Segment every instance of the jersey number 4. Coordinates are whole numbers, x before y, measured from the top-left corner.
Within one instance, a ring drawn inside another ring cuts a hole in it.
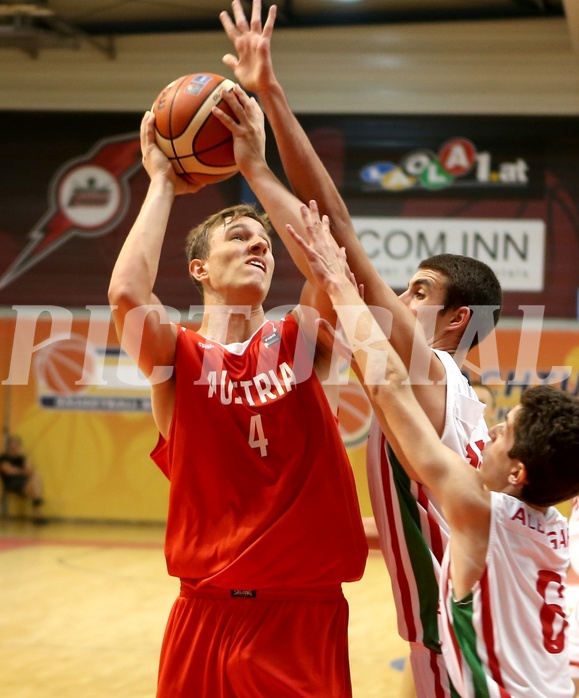
[[[267,456],[267,449],[268,441],[264,433],[261,415],[257,414],[252,416],[250,421],[248,442],[251,447],[260,449],[260,455],[263,457]]]

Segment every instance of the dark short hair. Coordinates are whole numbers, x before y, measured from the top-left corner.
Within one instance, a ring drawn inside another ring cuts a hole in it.
[[[502,291],[499,280],[493,270],[486,264],[476,259],[465,256],[445,253],[433,256],[420,262],[419,269],[427,269],[438,272],[446,278],[444,305],[443,310],[458,308],[464,306],[477,306],[494,307],[492,319],[494,328],[497,324],[500,316],[502,301]],[[492,329],[489,322],[487,327],[476,333],[469,349],[477,345]]]
[[[568,500],[579,494],[579,469],[578,465],[579,441],[579,399],[552,386],[542,385],[530,388],[523,393],[521,399],[521,408],[516,415],[514,425],[514,444],[507,455],[523,462],[527,471],[527,481],[522,490],[521,497],[524,501],[536,506],[548,506]]]
[[[185,250],[188,264],[194,259],[206,260],[209,255],[211,234],[215,228],[229,223],[243,217],[251,218],[262,224],[267,234],[271,235],[272,227],[268,216],[253,205],[245,203],[228,207],[210,216],[201,223],[189,231],[186,240]],[[191,279],[199,292],[203,297],[203,285],[195,279]]]

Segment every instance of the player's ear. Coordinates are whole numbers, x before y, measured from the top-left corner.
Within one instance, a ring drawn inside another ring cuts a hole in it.
[[[457,308],[444,311],[444,314],[449,318],[444,327],[444,331],[448,336],[457,337],[457,346],[467,327],[471,316],[471,310],[466,306],[461,306]]]
[[[527,479],[527,472],[525,464],[521,461],[517,459],[514,459],[511,465],[508,478],[509,484],[518,487],[522,487],[526,483]]]
[[[465,306],[462,306],[452,311],[452,318],[449,324],[454,329],[464,332],[470,320],[471,315],[471,311],[469,307]]]
[[[207,261],[198,259],[193,259],[189,265],[189,273],[192,278],[200,282],[201,282],[208,277],[208,273],[205,267]]]

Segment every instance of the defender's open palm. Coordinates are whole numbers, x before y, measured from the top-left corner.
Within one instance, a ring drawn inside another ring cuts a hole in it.
[[[227,12],[223,11],[220,15],[220,19],[227,36],[232,42],[238,55],[226,54],[223,58],[223,63],[233,71],[236,78],[244,87],[248,91],[257,93],[266,89],[274,80],[270,44],[276,16],[276,6],[272,5],[269,9],[267,19],[262,29],[261,16],[261,0],[253,0],[250,23],[247,22],[240,0],[233,0],[232,7],[233,21]]]

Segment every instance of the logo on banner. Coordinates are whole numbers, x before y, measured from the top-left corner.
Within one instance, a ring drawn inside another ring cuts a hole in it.
[[[456,137],[444,142],[437,152],[427,149],[419,149],[411,151],[404,155],[398,163],[389,161],[378,161],[367,164],[360,171],[360,179],[369,187],[393,192],[420,189],[435,191],[457,186],[464,187],[490,186],[505,187],[524,187],[528,185],[529,177],[527,161],[519,157],[515,160],[493,163],[492,153],[485,151],[479,152],[473,142],[466,138]]]
[[[49,189],[49,209],[28,234],[28,243],[11,265],[0,276],[0,289],[4,288],[30,268],[57,249],[72,237],[97,237],[107,234],[120,223],[127,211],[130,201],[129,179],[141,165],[140,141],[135,133],[100,140],[87,155],[68,161],[53,176]]]
[[[60,210],[64,213],[71,223],[85,230],[103,229],[113,221],[118,220],[122,205],[122,191],[117,179],[107,170],[101,166],[89,165],[82,165],[67,172],[63,177],[58,187],[58,201]]]
[[[111,347],[106,344],[95,344],[81,334],[72,332],[56,335],[51,342],[44,345],[35,353],[33,361],[38,402],[42,409],[82,412],[108,412],[112,411],[135,412],[151,412],[150,385],[141,374],[141,380],[136,379],[138,372],[129,356],[118,347]]]

